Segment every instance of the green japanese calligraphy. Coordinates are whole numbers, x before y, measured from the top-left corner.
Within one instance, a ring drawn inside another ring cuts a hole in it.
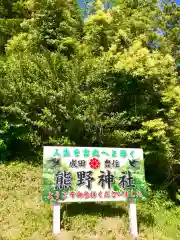
[[[74,155],[75,157],[79,157],[80,156],[80,152],[79,149],[75,149],[74,151]]]
[[[134,152],[133,150],[130,154],[131,157],[134,158]]]
[[[94,149],[92,153],[92,157],[99,157],[100,155],[99,156],[99,151],[96,149]]]
[[[70,152],[66,147],[63,151],[63,156],[66,157],[70,157]]]
[[[61,156],[60,155],[60,154],[58,150],[59,149],[56,149],[54,155],[53,153],[53,157]]]
[[[125,150],[121,150],[120,153],[121,158],[122,157],[126,157],[127,155],[127,151]]]
[[[85,149],[83,150],[84,154],[84,157],[89,157],[89,152],[91,152],[87,149]]]
[[[117,153],[116,150],[112,150],[112,157],[117,157]]]
[[[100,153],[107,156],[109,156],[109,153],[108,153],[104,151]]]

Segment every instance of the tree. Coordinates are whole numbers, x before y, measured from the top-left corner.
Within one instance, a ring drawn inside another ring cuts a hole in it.
[[[119,1],[117,6],[105,12],[103,5],[99,8],[95,8],[93,15],[86,19],[84,28],[85,32],[84,40],[94,57],[90,54],[90,59],[92,71],[88,77],[88,84],[84,83],[87,89],[86,102],[83,102],[82,106],[86,106],[81,117],[86,116],[86,126],[89,122],[89,129],[96,129],[94,138],[104,145],[116,144],[125,142],[129,146],[141,146],[145,150],[146,156],[146,165],[148,180],[159,182],[166,180],[167,175],[173,177],[173,166],[179,158],[179,139],[178,135],[179,131],[179,91],[178,82],[175,72],[175,64],[172,53],[168,47],[168,38],[159,31],[159,25],[164,19],[164,15],[158,4],[158,1]]]
[[[18,50],[24,51],[30,48],[36,52],[43,48],[47,49],[51,51],[57,51],[57,50],[61,53],[63,53],[69,57],[73,54],[76,42],[81,36],[81,27],[82,23],[81,18],[81,14],[80,10],[76,1],[72,0],[65,1],[61,0],[28,0],[28,7],[32,14],[32,18],[23,22],[22,26],[25,32],[14,37],[8,47],[8,51]]]
[[[26,1],[24,0],[0,0],[0,54],[4,54],[5,52],[5,47],[7,43],[7,41],[11,38],[21,30],[20,25],[22,22],[24,18],[28,18],[30,14],[27,10],[26,5],[25,6]]]
[[[175,58],[172,49],[168,47],[169,41],[168,35],[162,33],[162,29],[166,24],[163,11],[156,0],[124,1],[120,0],[107,9],[104,5],[104,1],[97,0],[93,4],[87,18],[83,21],[78,9],[73,1],[35,0],[30,8],[33,14],[33,18],[24,22],[24,32],[14,37],[7,46],[7,60],[1,69],[0,91],[1,121],[5,127],[2,136],[10,141],[6,143],[8,149],[12,151],[12,145],[16,143],[16,147],[25,143],[36,152],[42,145],[51,144],[75,144],[81,146],[120,146],[125,143],[127,147],[142,147],[145,151],[147,179],[151,183],[163,183],[174,180],[175,167],[179,163],[180,155],[179,147],[180,141],[180,109],[180,90],[176,70]],[[3,115],[8,121],[5,125]]]
[[[180,6],[176,5],[176,3],[177,2],[168,0],[166,1],[162,1],[161,5],[164,13],[164,21],[163,32],[166,37],[168,46],[169,49],[176,62],[177,67],[178,77],[180,74],[180,65],[179,67],[180,59],[180,39],[179,35],[180,23]]]
[[[23,22],[24,31],[12,38],[7,47],[7,52],[8,58],[1,70],[1,85],[2,87],[0,96],[2,116],[1,117],[3,120],[3,114],[8,120],[8,131],[2,135],[4,139],[9,138],[8,145],[11,150],[16,140],[16,151],[19,145],[25,143],[28,147],[31,143],[31,148],[35,149],[43,143],[56,140],[59,133],[65,134],[63,126],[69,114],[67,108],[72,108],[71,104],[73,100],[72,95],[72,90],[68,87],[76,84],[71,84],[75,69],[71,63],[67,63],[67,59],[70,59],[76,49],[76,43],[80,37],[81,18],[79,10],[74,1],[63,2],[46,0],[48,1],[34,1],[28,2],[29,9],[34,17]],[[41,113],[50,115],[47,119],[42,121],[38,117]],[[12,99],[8,102],[6,97],[12,94]],[[51,122],[49,130],[47,125],[49,121]],[[46,106],[47,100],[51,106]],[[33,95],[34,101],[30,100]],[[53,51],[58,51],[54,55]],[[61,102],[66,106],[61,106]],[[40,93],[44,92],[43,97]],[[54,105],[54,96],[56,100]],[[79,22],[75,21],[80,18]],[[51,111],[55,111],[53,115]],[[66,93],[69,97],[67,99]],[[61,127],[61,120],[63,125]],[[52,129],[51,123],[54,127]],[[48,96],[51,98],[48,100]],[[60,110],[62,108],[62,114]],[[42,139],[40,136],[42,133]]]

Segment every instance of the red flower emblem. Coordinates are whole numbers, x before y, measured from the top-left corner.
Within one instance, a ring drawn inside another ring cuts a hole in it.
[[[49,200],[53,198],[53,193],[49,192],[49,194],[47,198],[49,199]]]
[[[92,158],[94,159],[91,159],[89,163],[90,167],[95,169],[99,168],[100,164],[99,160],[96,158]]]

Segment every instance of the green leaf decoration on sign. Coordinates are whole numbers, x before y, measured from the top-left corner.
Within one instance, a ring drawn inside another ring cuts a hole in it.
[[[117,185],[113,184],[115,185],[112,185],[114,191],[119,192],[120,190],[120,189]]]

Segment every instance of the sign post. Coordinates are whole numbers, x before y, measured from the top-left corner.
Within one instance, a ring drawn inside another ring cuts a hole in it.
[[[129,203],[130,233],[133,239],[138,237],[136,210],[136,200],[145,200],[147,197],[147,186],[145,180],[143,150],[136,148],[123,148],[77,147],[72,147],[60,146],[58,147],[44,146],[43,163],[43,190],[42,197],[44,203],[53,204],[53,232],[55,235],[60,233],[60,204],[70,202],[96,202],[125,201]]]
[[[128,205],[129,214],[130,230],[130,234],[132,238],[132,239],[136,239],[138,238],[138,234],[137,219],[136,207],[136,203],[134,199],[130,199],[132,200],[129,200]]]
[[[60,204],[57,203],[53,205],[53,233],[55,236],[59,234],[60,232]]]

